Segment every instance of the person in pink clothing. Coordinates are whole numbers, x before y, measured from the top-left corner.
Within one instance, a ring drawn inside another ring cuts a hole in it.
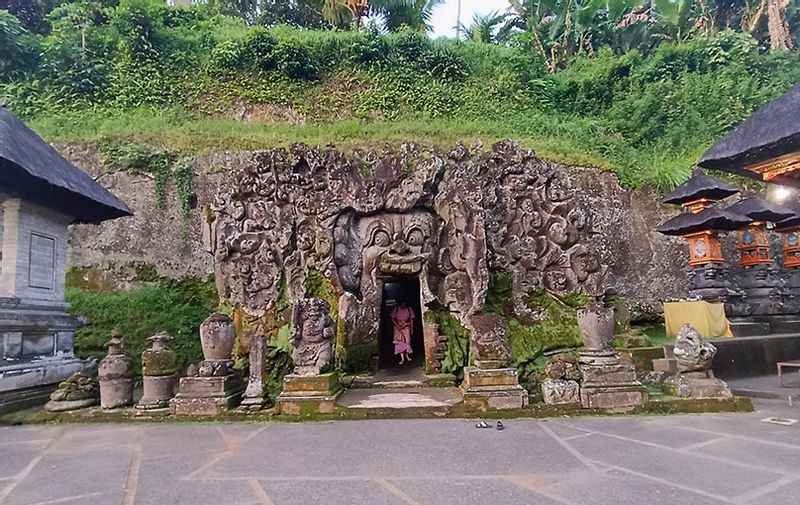
[[[391,310],[391,316],[394,332],[393,336],[394,350],[395,355],[400,355],[400,360],[399,364],[401,365],[405,362],[410,362],[413,351],[411,345],[411,340],[414,324],[415,314],[412,308],[406,302],[402,301]]]

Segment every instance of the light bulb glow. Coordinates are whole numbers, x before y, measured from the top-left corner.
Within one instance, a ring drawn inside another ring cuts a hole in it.
[[[777,202],[782,202],[788,199],[792,194],[792,190],[783,186],[780,186],[775,189],[774,193],[774,197]]]

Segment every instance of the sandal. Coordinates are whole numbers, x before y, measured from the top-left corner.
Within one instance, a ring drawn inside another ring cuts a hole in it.
[[[498,421],[496,427],[497,430],[500,431],[504,430],[505,428],[505,427],[501,421]]]
[[[491,428],[491,426],[484,421],[482,420],[474,426],[476,426],[476,428],[483,428],[483,429],[487,428]]]

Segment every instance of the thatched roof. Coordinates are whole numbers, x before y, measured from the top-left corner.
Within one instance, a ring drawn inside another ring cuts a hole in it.
[[[701,167],[753,176],[745,170],[746,165],[774,158],[800,150],[800,88],[800,84],[797,84],[780,97],[763,106],[704,153],[698,162]]]
[[[682,213],[665,222],[657,228],[657,232],[667,235],[676,236],[680,236],[707,230],[729,231],[743,228],[751,222],[751,219],[725,210],[714,208],[708,208],[696,213],[688,212]]]
[[[107,220],[132,215],[128,206],[95,181],[88,175],[71,164],[46,142],[6,109],[0,106],[0,191],[32,201],[41,205],[74,217],[76,222],[98,223]]]
[[[738,193],[739,189],[731,185],[725,183],[713,177],[706,175],[699,171],[696,171],[691,178],[679,186],[673,191],[666,196],[663,202],[669,204],[681,204],[694,201],[701,199],[720,200],[732,195]]]
[[[748,217],[753,221],[768,222],[777,223],[794,216],[793,212],[785,207],[756,197],[747,197],[730,206],[725,210],[739,215]]]

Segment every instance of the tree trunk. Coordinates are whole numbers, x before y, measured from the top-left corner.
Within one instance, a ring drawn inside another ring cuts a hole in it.
[[[768,29],[770,40],[771,52],[794,49],[794,41],[788,25],[786,16],[789,0],[768,0],[767,13],[768,11]]]

